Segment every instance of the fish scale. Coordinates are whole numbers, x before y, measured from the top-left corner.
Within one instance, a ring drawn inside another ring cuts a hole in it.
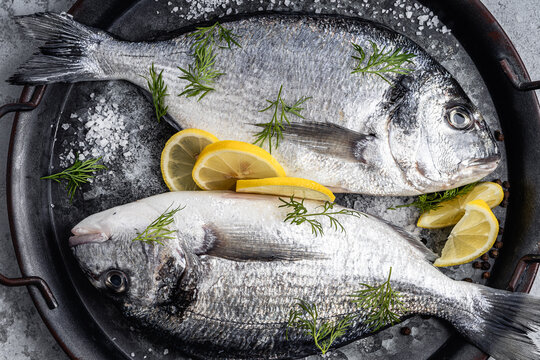
[[[223,25],[237,35],[242,48],[225,49],[215,46],[216,70],[224,73],[211,86],[215,88],[203,98],[178,96],[189,82],[179,79],[183,74],[179,67],[186,69],[194,62],[191,47],[195,40],[191,33],[160,42],[126,42],[78,23],[65,16],[53,14],[37,14],[17,19],[29,35],[49,42],[10,79],[13,84],[35,84],[97,80],[127,80],[147,90],[146,76],[152,64],[161,71],[170,95],[164,99],[173,120],[182,128],[198,128],[211,132],[220,139],[253,142],[262,127],[255,126],[272,121],[272,110],[259,112],[268,105],[267,100],[275,101],[279,90],[283,86],[282,99],[288,105],[305,96],[311,98],[302,105],[301,117],[288,114],[292,126],[285,125],[279,147],[272,149],[272,153],[290,176],[309,178],[338,191],[379,195],[414,195],[453,188],[479,180],[493,171],[500,161],[500,152],[487,125],[476,107],[448,72],[410,39],[382,25],[358,19],[324,16],[274,15],[254,16],[227,22]],[[373,53],[371,43],[386,51],[401,50],[416,56],[406,66],[408,73],[394,73],[372,74],[350,74],[357,64],[352,43],[360,44],[366,53],[365,64]],[[464,125],[455,122],[464,118]],[[268,142],[261,146],[268,149]]]

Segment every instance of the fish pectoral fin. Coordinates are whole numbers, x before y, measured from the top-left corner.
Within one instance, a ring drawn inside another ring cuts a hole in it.
[[[281,244],[266,235],[264,238],[248,228],[235,227],[233,226],[225,228],[220,227],[218,230],[211,226],[205,227],[204,245],[200,248],[194,250],[196,255],[208,255],[236,261],[294,261],[324,258],[323,254],[304,249],[291,244]]]
[[[367,163],[367,158],[365,150],[369,144],[377,139],[374,134],[363,134],[335,124],[315,122],[305,122],[303,123],[292,123],[285,126],[282,132],[285,141],[291,141],[302,145],[322,154],[328,155],[351,161],[357,161],[363,163]]]

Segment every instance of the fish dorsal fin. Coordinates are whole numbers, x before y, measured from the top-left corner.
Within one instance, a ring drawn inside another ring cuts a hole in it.
[[[434,262],[439,256],[436,254],[424,244],[421,241],[421,240],[400,227],[391,223],[386,220],[376,216],[370,215],[385,223],[390,227],[403,238],[429,262]]]
[[[291,244],[283,243],[279,243],[277,238],[273,238],[267,234],[263,238],[255,231],[248,228],[237,226],[220,227],[206,226],[204,229],[204,246],[194,251],[198,255],[208,255],[236,261],[280,261],[278,260],[292,261],[305,260],[319,258],[323,258],[323,253],[316,253],[304,248]]]
[[[357,161],[363,163],[367,163],[367,158],[364,151],[369,143],[377,139],[374,134],[363,134],[335,124],[316,122],[305,122],[303,123],[292,123],[284,127],[283,132],[284,140],[298,143],[320,153],[340,158],[349,161]]]
[[[411,245],[423,255],[426,260],[430,262],[434,262],[439,256],[436,254],[422,243],[420,239],[414,236],[403,229],[395,225],[389,223],[390,226],[400,235]]]

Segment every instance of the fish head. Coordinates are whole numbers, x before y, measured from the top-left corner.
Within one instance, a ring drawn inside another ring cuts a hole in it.
[[[177,282],[186,269],[186,256],[182,248],[177,246],[177,235],[172,239],[163,239],[163,245],[133,241],[159,215],[154,209],[139,203],[133,203],[101,212],[90,216],[74,227],[69,242],[72,251],[80,266],[92,285],[126,309],[138,312],[169,302],[175,290]]]
[[[387,105],[390,109],[389,128],[389,142],[393,158],[404,174],[407,181],[421,194],[453,188],[477,181],[494,171],[498,165],[501,157],[500,151],[487,124],[477,108],[466,95],[456,80],[449,75],[441,72],[440,76],[428,74],[414,78],[405,74],[389,91]]]

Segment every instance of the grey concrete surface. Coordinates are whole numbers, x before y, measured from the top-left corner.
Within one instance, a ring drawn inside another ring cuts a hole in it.
[[[25,289],[8,288],[0,286],[0,360],[57,359],[66,359],[67,357],[58,346],[41,321]],[[0,0],[0,105],[17,99],[21,88],[9,85],[4,82],[14,71],[19,63],[34,51],[35,46],[30,40],[23,37],[17,30],[11,16],[42,11],[66,11],[73,1],[67,0]],[[521,54],[532,78],[540,79],[540,9],[540,0],[482,0],[503,26]],[[6,160],[12,115],[0,121],[0,272],[9,276],[20,276],[10,238],[6,208],[5,174]],[[533,292],[540,296],[540,280],[533,286]]]

